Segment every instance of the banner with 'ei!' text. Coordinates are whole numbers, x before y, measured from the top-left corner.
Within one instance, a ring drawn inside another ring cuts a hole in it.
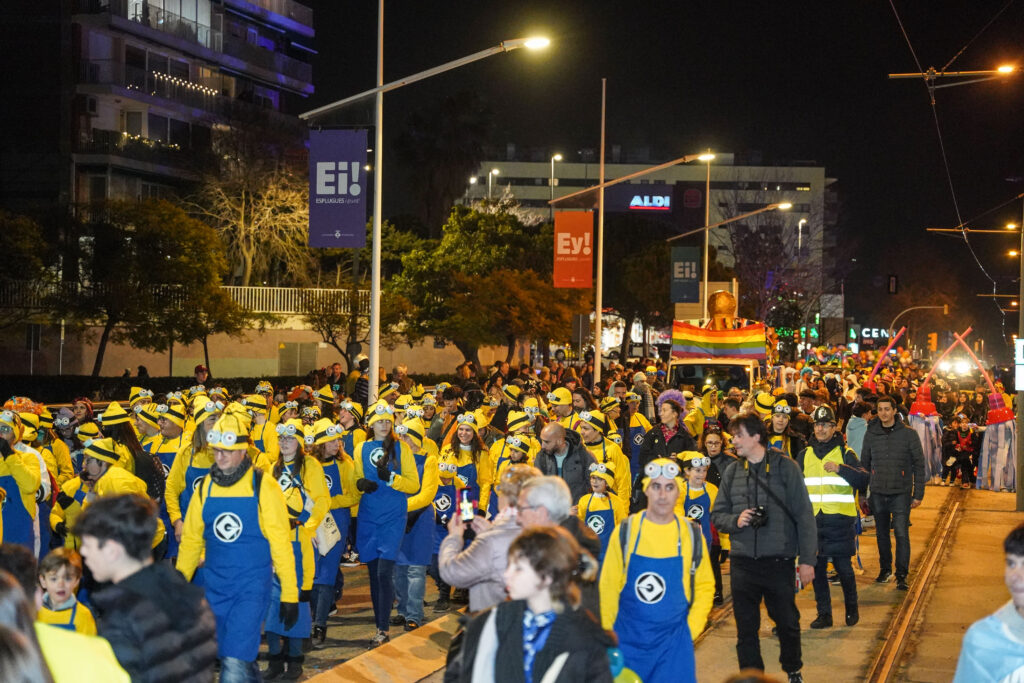
[[[365,129],[349,130],[311,130],[309,154],[309,243],[310,247],[335,248],[362,248],[366,243],[367,202],[370,195],[366,170],[367,156],[367,133]]]

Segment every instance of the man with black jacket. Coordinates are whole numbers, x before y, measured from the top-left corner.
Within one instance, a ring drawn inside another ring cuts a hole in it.
[[[799,577],[804,585],[813,580],[817,549],[817,529],[802,472],[796,462],[779,451],[766,447],[768,434],[764,423],[756,414],[740,413],[730,424],[734,447],[741,459],[726,467],[710,519],[717,529],[730,535],[731,584],[737,632],[737,651],[740,668],[765,669],[759,645],[760,607],[762,599],[777,626],[780,645],[780,662],[791,683],[803,683],[799,615],[794,593],[794,565],[797,561]]]
[[[875,518],[880,570],[875,582],[886,583],[892,579],[893,558],[890,537],[891,528],[896,538],[895,576],[898,590],[908,590],[907,578],[910,560],[909,512],[920,505],[923,498],[926,478],[923,451],[918,433],[896,418],[897,401],[889,396],[880,396],[877,401],[878,418],[869,422],[864,438],[861,457],[862,465],[870,474],[870,506]]]
[[[595,462],[593,455],[584,447],[580,434],[573,430],[567,430],[555,421],[543,427],[540,435],[541,449],[535,458],[534,464],[543,474],[557,476],[563,479],[569,487],[573,505],[590,492],[589,477],[589,466]]]
[[[109,641],[120,664],[136,682],[212,681],[217,657],[216,622],[201,588],[191,584],[167,564],[152,562],[150,547],[157,523],[155,504],[139,495],[122,495],[97,499],[78,518],[74,532],[82,538],[82,554],[96,581],[111,583],[94,593],[92,599],[97,615],[99,635]]]
[[[809,625],[813,629],[827,628],[833,625],[830,589],[827,573],[827,566],[830,559],[838,575],[844,597],[846,626],[854,626],[859,620],[856,581],[850,558],[856,553],[857,491],[865,490],[870,476],[861,466],[856,454],[847,446],[837,428],[836,415],[828,405],[821,405],[813,411],[814,433],[807,447],[796,455],[795,460],[801,468],[816,520],[818,536],[818,554],[813,584],[817,608],[817,618]]]

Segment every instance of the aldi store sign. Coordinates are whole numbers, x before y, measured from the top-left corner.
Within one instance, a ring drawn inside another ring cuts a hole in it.
[[[671,195],[642,195],[638,194],[633,196],[629,205],[629,210],[646,210],[671,211]]]

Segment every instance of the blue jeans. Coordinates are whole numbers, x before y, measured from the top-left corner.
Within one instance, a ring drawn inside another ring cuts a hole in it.
[[[256,662],[248,662],[237,658],[229,657],[225,657],[220,660],[221,668],[219,680],[222,683],[262,683],[262,677],[257,666]]]
[[[906,578],[908,574],[910,558],[909,519],[911,497],[910,493],[890,494],[871,493],[870,504],[875,520],[880,569],[888,570],[894,565],[890,537],[890,528],[896,540],[895,573],[897,578]]]
[[[312,621],[315,626],[326,627],[328,614],[336,601],[336,589],[334,585],[313,584],[311,592]]]
[[[370,591],[376,626],[378,630],[387,633],[390,628],[390,616],[394,600],[394,579],[395,567],[394,560],[386,560],[378,558],[367,562],[366,566],[369,574]]]
[[[396,565],[394,577],[395,589],[397,600],[397,612],[408,621],[413,621],[422,626],[423,620],[423,600],[425,592],[425,584],[427,567],[419,565]]]
[[[275,656],[284,654],[290,657],[298,657],[302,655],[302,639],[298,638],[285,637],[272,633],[265,633],[268,647],[268,655]],[[287,641],[287,652],[284,652],[285,646],[285,641]]]

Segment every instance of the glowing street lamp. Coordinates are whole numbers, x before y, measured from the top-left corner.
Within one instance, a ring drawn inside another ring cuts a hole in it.
[[[492,197],[492,181],[493,177],[499,175],[500,171],[496,167],[488,173],[488,199],[490,200]]]

